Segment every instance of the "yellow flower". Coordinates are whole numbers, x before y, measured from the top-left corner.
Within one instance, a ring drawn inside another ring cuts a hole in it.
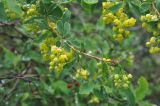
[[[47,52],[48,50],[48,48],[46,44],[45,43],[41,43],[40,46],[41,53],[42,52]]]
[[[54,70],[56,72],[61,72],[63,69],[64,65],[68,62],[72,60],[72,51],[69,52],[71,53],[67,53],[64,48],[60,47],[57,47],[55,44],[55,42],[53,38],[49,37],[47,38],[43,41],[42,42],[40,45],[40,48],[42,55],[45,60],[49,61],[49,70]],[[69,60],[68,58],[69,56]]]
[[[27,15],[29,15],[30,16],[36,13],[36,5],[33,5],[33,3],[29,9],[28,8]]]
[[[105,23],[106,24],[111,24],[109,23],[114,22],[112,21],[116,18],[113,13],[107,13],[109,14],[105,14],[103,18],[103,20]]]
[[[160,22],[158,22],[157,27],[159,30],[160,28]]]
[[[151,37],[150,40],[150,44],[155,44],[156,42],[156,38],[155,37]]]
[[[121,28],[117,31],[119,31],[119,33],[123,33],[124,31],[125,30]]]
[[[129,87],[127,83],[125,83],[124,82],[123,87],[127,89]]]
[[[81,68],[82,69],[78,69],[76,75],[77,79],[78,77],[82,77],[83,79],[87,79],[88,74],[87,70],[85,70]]]
[[[130,79],[133,77],[132,74],[128,74],[127,77]]]
[[[117,74],[115,74],[114,77],[115,80],[118,80],[119,79],[119,75]]]
[[[118,42],[121,42],[124,38],[122,34],[117,34],[119,35],[114,35],[114,39]]]
[[[33,15],[34,14],[36,10],[34,8],[31,8],[27,11],[27,15]]]
[[[129,78],[125,75],[123,75],[123,80],[127,81],[128,79]]]
[[[146,14],[146,18],[148,21],[151,20],[152,16],[151,14]]]
[[[153,35],[156,36],[158,36],[160,33],[157,32],[159,31],[153,31]],[[160,25],[159,28],[160,30]]]
[[[152,44],[150,42],[146,42],[146,46],[150,47],[149,46]]]
[[[145,16],[141,16],[141,21],[145,21]]]
[[[136,21],[136,19],[132,18],[125,20],[123,24],[124,27],[130,27],[135,25]]]
[[[49,21],[48,24],[50,28],[51,28],[54,33],[56,29],[56,24],[53,22]]]
[[[98,97],[94,96],[87,102],[90,103],[99,103],[99,101]]]
[[[151,47],[149,50],[149,51],[151,54],[155,54],[160,52],[160,48],[158,47]]]
[[[62,55],[60,55],[59,60],[60,62],[64,62],[68,60],[66,59],[68,59],[66,54]]]
[[[111,7],[112,5],[112,3],[110,2],[103,2],[102,5],[103,9],[107,9]]]
[[[142,24],[142,28],[146,28],[147,27],[147,23],[143,22]]]
[[[120,20],[116,19],[115,18],[114,23],[115,25],[120,26],[121,23]]]

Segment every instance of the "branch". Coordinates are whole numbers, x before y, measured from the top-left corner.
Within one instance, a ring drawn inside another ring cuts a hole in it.
[[[0,76],[0,82],[7,79],[10,81],[8,81],[0,84],[1,88],[2,87],[13,81],[17,79],[23,80],[27,82],[29,82],[31,81],[27,78],[30,78],[38,80],[38,75],[34,74],[30,74],[26,72],[28,72],[32,69],[30,68],[28,69],[27,69],[23,71],[20,73],[11,73],[13,74],[9,73],[8,73],[4,75]]]
[[[20,81],[20,79],[17,79],[14,85],[10,90],[4,97],[6,100],[10,98],[12,94],[12,91],[13,93],[16,89]]]
[[[23,36],[21,37],[13,36],[9,36],[12,37],[19,38],[24,39],[24,40],[29,38],[32,39],[31,37],[21,31],[17,28],[15,27],[20,24],[20,21],[18,20],[15,21],[9,22],[0,22],[0,27],[5,27],[6,26],[13,27],[14,30],[21,35]],[[4,32],[0,32],[0,34],[10,35],[8,33]]]
[[[34,74],[28,74],[24,75],[18,74],[16,76],[12,76],[0,77],[0,81],[7,79],[9,79],[9,81],[4,83],[0,84],[0,87],[2,87],[11,82],[12,81],[14,81],[16,79],[20,79],[25,81],[29,81],[28,78],[32,78],[38,80],[38,76]]]
[[[19,20],[15,20],[17,21],[7,22],[0,22],[0,27],[9,26],[15,26],[21,23],[20,22]]]
[[[25,81],[29,81],[29,82],[31,81],[27,79],[30,78],[37,78],[37,75],[31,74],[27,74],[27,73],[30,69],[31,68],[27,69],[18,74],[15,74],[11,76],[4,77],[0,77],[0,80],[7,79],[11,79],[9,82],[16,80],[16,81],[12,88],[5,94],[4,99],[9,99],[12,95],[13,93],[16,89],[21,79]],[[5,82],[4,84],[0,85],[2,86],[6,84]]]
[[[28,38],[32,39],[32,38],[18,29],[19,28],[14,27],[15,31],[17,32],[23,36],[22,39],[28,39]]]
[[[95,59],[95,60],[99,61],[113,63],[111,64],[115,65],[119,64],[119,62],[114,60],[103,58],[102,58],[88,54],[89,53],[85,53],[81,51],[77,48],[77,49],[73,46],[69,44],[66,42],[69,47],[74,51],[89,58]]]
[[[154,0],[152,0],[152,7],[156,15],[158,15],[160,18],[160,13],[157,9],[155,5]]]

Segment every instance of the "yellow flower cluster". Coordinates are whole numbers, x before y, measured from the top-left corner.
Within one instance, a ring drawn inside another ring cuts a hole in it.
[[[146,46],[150,47],[149,52],[152,54],[160,53],[160,47],[156,46],[157,44],[158,46],[158,42],[156,37],[152,37],[151,36],[150,41],[146,42]]]
[[[37,33],[38,32],[40,28],[37,24],[33,23],[31,24],[26,24],[25,27],[26,27],[26,31],[33,33]]]
[[[160,42],[160,40],[158,36],[160,36],[160,30],[159,32],[160,28],[160,22],[157,16],[156,15],[146,14],[145,16],[141,16],[142,26],[142,28],[146,29],[147,31],[153,35],[147,43],[146,41],[146,46],[149,47],[149,51],[151,54],[155,54],[160,53],[160,47],[158,46]],[[153,21],[156,22],[156,26],[155,23],[153,26],[151,22]]]
[[[16,13],[9,9],[6,9],[5,11],[8,17],[12,19],[16,19],[17,17]]]
[[[73,51],[67,52],[66,52],[64,48],[55,46],[56,45],[52,45],[51,48],[50,62],[50,66],[49,69],[51,70],[55,70],[55,72],[61,72],[63,69],[64,65],[68,62],[72,60],[73,53],[71,52]]]
[[[40,49],[43,56],[44,60],[49,61],[49,70],[54,70],[56,72],[61,72],[63,69],[64,65],[68,62],[72,60],[73,53],[72,51],[68,52],[67,53],[65,49],[61,47],[57,47],[55,44],[55,42],[54,38],[50,37],[46,39],[40,44]]]
[[[47,38],[41,42],[40,46],[40,50],[44,60],[47,61],[51,60],[50,59],[49,52],[51,45],[54,45],[55,43],[55,41],[53,37],[49,37]]]
[[[28,10],[27,9],[27,14],[28,16],[32,16],[32,15],[36,14],[36,5],[32,4]]]
[[[105,61],[103,62],[99,62],[97,63],[98,73],[96,74],[103,72],[103,66],[105,63]],[[111,75],[113,74],[114,67],[112,65],[107,67],[107,72],[108,70],[110,76]],[[110,59],[102,58],[104,59],[103,60],[112,60]]]
[[[160,53],[160,47],[156,47],[158,46],[154,47],[151,47],[149,50],[149,51],[151,54],[155,54]]]
[[[82,68],[78,69],[77,68],[76,77],[76,78],[80,78],[87,79],[89,73],[88,72],[88,71]]]
[[[90,100],[87,102],[90,104],[94,103],[95,105],[97,102],[97,105],[100,101],[98,97],[96,96],[92,96]]]
[[[147,14],[145,16],[141,16],[141,21],[144,21],[142,22],[147,21],[149,22],[150,21],[157,21],[158,19],[157,15]]]
[[[56,32],[56,24],[53,22],[49,20],[48,21],[48,26],[53,30],[51,31]]]
[[[113,36],[116,41],[121,42],[123,39],[128,37],[130,33],[130,32],[127,28],[134,26],[136,22],[136,19],[132,18],[128,18],[127,14],[124,13],[124,10],[122,6],[116,13],[114,13],[110,12],[109,9],[110,8],[115,5],[117,4],[114,2],[103,2],[102,7],[103,5],[103,20],[105,23],[106,24],[113,24],[113,28],[112,29],[114,33],[114,35]]]
[[[126,90],[129,86],[131,78],[132,80],[132,75],[130,74],[126,74],[118,75],[120,74],[115,74],[114,77],[114,83],[115,87],[119,88],[123,87],[121,88],[126,88]]]

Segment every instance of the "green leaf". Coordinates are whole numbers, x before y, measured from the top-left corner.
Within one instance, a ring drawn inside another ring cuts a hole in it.
[[[48,25],[47,26],[47,21],[43,19],[34,19],[34,23],[35,21],[37,25],[42,29],[47,29]]]
[[[69,91],[66,86],[67,86],[67,83],[61,80],[57,80],[59,81],[54,82],[54,86],[56,90],[58,90],[62,91],[62,92],[67,94]]]
[[[110,8],[109,7],[109,11],[114,13],[118,11],[122,5],[122,2],[120,2],[116,4]]]
[[[139,105],[140,106],[154,106],[154,104],[152,104],[148,101],[143,101],[138,103]]]
[[[26,100],[30,97],[30,93],[26,92],[27,93],[24,93],[21,101],[25,101]]]
[[[147,2],[145,2],[141,4],[140,8],[140,12],[143,13],[147,12],[150,8],[151,4]]]
[[[16,0],[6,0],[7,5],[10,10],[14,11],[17,15],[21,15],[22,11],[18,5],[16,4],[18,4]]]
[[[44,16],[47,16],[50,20],[55,21],[59,20],[62,16],[63,14],[62,10],[59,5],[55,3],[51,3],[51,1],[49,1],[43,0],[47,2],[40,2],[39,6],[40,5],[39,7],[41,7],[37,9],[38,12]]]
[[[129,3],[133,4],[139,7],[140,7],[141,3],[141,1],[139,0],[130,0],[132,1],[129,0]],[[138,9],[138,8],[137,7],[137,9]]]
[[[63,37],[64,36],[65,36],[69,34],[70,32],[70,23],[66,22],[63,24],[63,23],[60,19],[57,23],[57,29]]]
[[[159,12],[160,10],[160,0],[155,0],[156,7],[158,10]]]
[[[23,60],[26,61],[34,60],[38,62],[42,62],[40,61],[42,57],[41,56],[39,53],[40,52],[31,51],[29,51],[24,55]]]
[[[69,21],[69,20],[71,16],[71,12],[68,10],[64,12],[62,18],[63,23],[64,22]]]
[[[52,86],[47,85],[46,83],[42,83],[41,85],[43,86],[45,91],[50,94],[54,94],[55,90]]]
[[[0,21],[4,21],[6,19],[6,15],[3,3],[1,1],[0,4]]]
[[[129,106],[135,106],[135,98],[133,92],[131,90],[127,90],[126,93],[127,98],[128,100]]]
[[[97,69],[97,65],[96,67],[97,63],[96,60],[92,60],[90,61],[89,61],[88,65],[88,69],[91,74],[95,72]]]
[[[81,5],[86,12],[91,13],[92,9],[93,9],[91,4],[89,4],[82,0],[81,3]]]
[[[129,4],[129,10],[133,13],[134,13],[137,18],[141,15],[139,10],[139,6],[133,3],[129,3],[128,6]]]
[[[144,99],[144,97],[148,94],[149,90],[149,86],[147,81],[144,77],[140,77],[140,79],[138,81],[138,86],[135,91],[136,99],[136,101],[140,101]]]
[[[5,62],[9,64],[12,64],[14,60],[15,55],[9,50],[7,48],[3,48],[3,49],[5,53]]]
[[[62,3],[68,3],[72,1],[73,0],[58,0]]]
[[[34,39],[34,43],[38,43],[37,44],[41,43],[44,39],[48,37],[48,35],[44,34],[46,35],[43,34],[39,36]]]
[[[5,53],[5,58],[4,62],[6,67],[9,67],[13,65],[14,66],[16,66],[21,60],[22,56],[20,55],[16,55],[6,48],[3,48],[3,50]]]
[[[68,35],[70,32],[70,23],[66,22],[64,24],[64,29],[63,33],[64,35]]]
[[[83,41],[81,41],[80,46],[80,51],[84,52],[83,51],[85,50],[85,46]]]
[[[82,94],[89,94],[93,91],[94,87],[94,84],[92,83],[88,83],[90,82],[83,84],[80,86],[80,90],[79,93]]]
[[[62,21],[60,19],[57,23],[57,29],[62,35],[63,33],[63,27],[64,29]]]
[[[153,0],[147,0],[144,2],[149,3],[153,2],[151,1]]]
[[[89,4],[94,4],[98,3],[98,0],[82,0],[86,3]]]
[[[63,13],[60,7],[58,5],[56,8],[55,4],[51,9],[52,10],[48,10],[49,14],[50,15],[55,18],[59,19],[62,15]]]
[[[112,88],[108,87],[109,86],[104,86],[105,92],[109,94],[112,93],[113,93],[113,92]]]

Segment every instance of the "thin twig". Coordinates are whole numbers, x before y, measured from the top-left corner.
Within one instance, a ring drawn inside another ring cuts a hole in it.
[[[19,74],[13,75],[8,77],[7,75],[6,79],[11,79],[12,81],[16,80],[16,81],[12,88],[4,95],[4,99],[6,99],[6,100],[10,98],[11,97],[13,93],[16,89],[21,79],[26,81],[30,81],[26,78],[33,78],[37,77],[37,75],[27,74],[27,73],[30,69],[30,68],[23,71]],[[3,79],[5,79],[5,77],[1,77],[1,81]],[[5,83],[4,82],[4,84],[5,84]]]
[[[5,27],[6,26],[13,27],[13,29],[21,35],[23,36],[21,37],[14,36],[10,36],[12,39],[12,37],[16,38],[20,38],[25,39],[31,38],[31,37],[21,31],[17,28],[15,27],[20,24],[20,21],[18,20],[15,21],[9,22],[0,22],[0,27]],[[0,32],[0,34],[10,35],[8,33],[4,32]]]
[[[29,39],[28,38],[32,39],[32,38],[18,29],[19,28],[14,27],[15,31],[22,35],[23,37],[21,38],[25,39]]]
[[[0,27],[7,26],[15,26],[19,24],[21,22],[18,20],[10,22],[0,22]]]
[[[160,18],[160,13],[157,9],[155,5],[154,0],[152,0],[152,7],[156,15],[158,15]]]
[[[90,58],[94,59],[98,61],[109,62],[113,64],[114,65],[120,64],[118,63],[120,62],[110,59],[102,58],[88,54],[89,53],[85,53],[81,51],[78,49],[77,49],[73,46],[66,42],[69,47],[74,51],[80,54]]]
[[[0,81],[7,79],[9,79],[9,81],[1,84],[0,85],[1,86],[3,87],[4,86],[12,81],[14,81],[16,79],[21,79],[25,81],[29,81],[25,79],[32,78],[38,80],[38,76],[34,74],[28,74],[24,75],[18,74],[16,75],[8,76],[4,77],[0,77]]]
[[[12,94],[12,92],[14,92],[18,85],[20,81],[20,79],[17,79],[14,85],[10,90],[4,97],[6,100],[10,98]]]

